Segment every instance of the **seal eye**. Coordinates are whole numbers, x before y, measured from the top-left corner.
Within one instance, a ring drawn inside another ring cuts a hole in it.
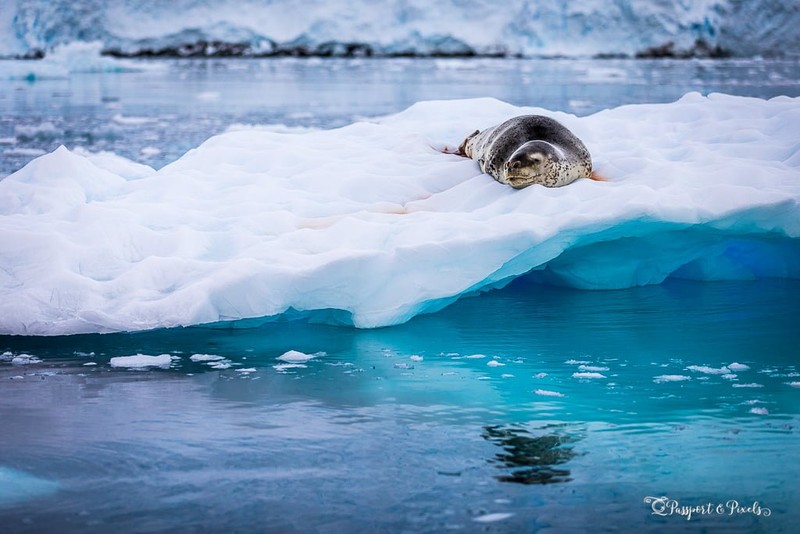
[[[535,153],[524,153],[513,156],[506,164],[506,168],[509,170],[519,169],[525,167],[534,167],[542,165],[545,160],[545,156],[541,153],[537,152]]]

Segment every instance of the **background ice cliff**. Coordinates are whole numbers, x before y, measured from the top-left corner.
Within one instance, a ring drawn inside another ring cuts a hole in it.
[[[489,0],[396,0],[388,2],[319,0],[299,2],[292,0],[237,1],[223,0],[175,0],[167,3],[148,0],[6,0],[0,7],[0,56],[17,56],[50,50],[57,45],[74,41],[101,41],[106,50],[126,54],[166,52],[179,55],[260,54],[277,52],[345,55],[364,53],[388,55],[472,54],[593,56],[599,54],[634,54],[672,42],[676,53],[707,53],[693,49],[697,40],[736,56],[800,54],[800,3],[769,0],[657,0],[646,2],[635,0],[558,0],[493,2]]]

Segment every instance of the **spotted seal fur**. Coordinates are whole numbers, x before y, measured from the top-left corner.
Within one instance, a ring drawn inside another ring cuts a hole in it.
[[[593,173],[591,157],[583,142],[564,126],[552,118],[539,115],[526,115],[516,117],[482,131],[475,131],[464,140],[458,150],[458,154],[476,160],[482,172],[489,174],[499,182],[519,189],[535,184],[551,187],[560,187],[583,177],[604,180]]]

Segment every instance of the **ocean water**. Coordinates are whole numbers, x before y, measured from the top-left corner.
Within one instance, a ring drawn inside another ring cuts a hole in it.
[[[800,465],[800,370],[798,366],[800,282],[787,280],[705,283],[671,280],[660,285],[617,291],[582,291],[538,285],[523,278],[505,289],[462,300],[443,311],[391,328],[366,330],[281,321],[250,330],[191,328],[143,333],[46,338],[0,337],[0,405],[2,465],[15,492],[0,492],[0,522],[11,532],[197,531],[336,532],[543,531],[617,531],[790,532],[800,517]],[[112,365],[112,357],[171,354],[168,367],[128,369]],[[277,359],[290,350],[315,357],[294,366]],[[646,497],[674,499],[677,509],[645,503]],[[714,512],[680,515],[680,510],[714,504]],[[737,501],[744,510],[728,511],[728,502]]]
[[[209,60],[140,61],[144,64],[163,67],[139,72],[89,73],[77,72],[66,78],[7,79],[3,74],[6,62],[0,61],[0,177],[10,174],[37,156],[63,145],[71,149],[82,147],[93,152],[109,151],[158,168],[173,161],[211,136],[237,124],[280,124],[292,127],[334,128],[363,118],[399,112],[417,101],[491,96],[516,105],[535,106],[583,115],[626,104],[676,101],[688,91],[715,92],[764,98],[800,95],[800,64],[792,60],[587,60],[409,59],[377,60],[353,59],[217,59]]]
[[[792,532],[800,517],[800,281],[776,280],[704,283],[671,279],[660,285],[616,291],[583,291],[538,284],[524,277],[504,289],[461,300],[442,311],[396,327],[362,330],[285,320],[250,329],[190,328],[129,334],[0,338],[0,532],[438,532],[452,530],[471,532]],[[215,60],[165,62],[161,71],[74,75],[63,79],[0,82],[0,176],[59,145],[111,151],[158,168],[233,124],[283,124],[289,127],[336,127],[364,117],[396,112],[418,100],[485,96],[584,115],[621,104],[675,100],[690,89],[763,97],[800,94],[797,63],[777,61],[705,61]],[[279,360],[292,350],[304,354],[303,362]],[[161,366],[127,368],[144,360]]]

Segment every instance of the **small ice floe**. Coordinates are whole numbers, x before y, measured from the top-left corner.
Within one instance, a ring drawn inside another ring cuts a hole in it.
[[[255,368],[242,368],[235,370],[240,373],[245,374],[255,373],[258,370]]]
[[[675,382],[691,380],[691,376],[681,375],[659,375],[654,378],[654,382],[657,383]]]
[[[720,368],[716,368],[705,366],[692,365],[687,367],[687,369],[692,371],[706,374],[719,375],[729,374],[732,372],[728,367],[724,366]]]
[[[38,148],[17,147],[9,149],[3,151],[3,154],[9,156],[36,157],[46,154],[46,151]]]
[[[542,379],[548,376],[548,374],[549,373],[541,372],[534,375],[533,374],[533,378],[540,379]]]
[[[208,367],[212,369],[218,370],[222,370],[230,368],[231,364],[229,360],[219,360],[221,361],[209,362],[207,363]]]
[[[496,367],[505,366],[505,364],[495,359],[492,359],[486,363],[487,366],[492,367]]]
[[[414,365],[404,362],[397,362],[393,364],[393,367],[397,369],[406,369],[404,370],[414,369]]]
[[[486,514],[473,518],[473,521],[481,523],[489,523],[496,522],[508,519],[514,515],[513,513],[489,513],[491,514]]]
[[[156,122],[156,119],[147,117],[125,116],[121,114],[116,114],[112,117],[112,121],[118,124],[125,125],[141,125]]]
[[[424,359],[422,356],[418,355],[412,355],[408,358],[412,361],[416,362],[420,362],[424,360]]]
[[[551,397],[563,397],[566,396],[562,393],[554,391],[539,389],[537,389],[532,392],[537,395]]]
[[[580,371],[591,372],[598,372],[609,371],[609,368],[607,367],[596,366],[580,364],[578,368]]]
[[[279,360],[290,363],[301,363],[306,362],[314,358],[323,356],[327,353],[324,352],[319,352],[312,354],[308,354],[298,351],[294,350],[290,350],[276,358]]]
[[[98,364],[95,362],[87,362],[81,365],[85,366],[95,366]]]
[[[591,363],[591,362],[583,360],[579,360],[571,359],[564,362],[564,363],[568,365],[587,365]]]
[[[730,363],[732,364],[727,365],[727,368],[734,372],[741,371],[745,371],[750,369],[751,368],[747,365],[736,362]]]
[[[285,363],[281,364],[272,365],[274,369],[280,372],[284,372],[291,369],[296,369],[307,368],[307,366],[303,364],[299,363]]]
[[[800,388],[800,381],[792,381],[794,382],[789,382],[788,385],[795,388]]]
[[[759,407],[754,407],[749,410],[749,413],[760,415],[768,415],[769,413],[768,409],[767,408]]]
[[[194,362],[202,362],[219,361],[224,359],[224,357],[218,355],[204,354],[194,354],[190,356],[190,360]]]
[[[730,374],[726,374],[722,375],[722,378],[728,380],[736,380],[738,379],[738,375],[731,373]]]
[[[41,363],[41,359],[33,355],[23,353],[12,357],[11,362],[14,365],[27,365],[32,364]]]
[[[482,354],[471,354],[473,355],[468,355],[462,357],[465,359],[482,359],[487,357],[486,355]]]
[[[761,384],[755,383],[751,383],[741,384],[738,383],[731,385],[735,388],[760,388],[765,387]]]
[[[502,375],[501,373],[501,378],[507,379],[508,378],[513,378],[514,376],[513,374],[507,373],[503,373]]]
[[[206,91],[195,94],[195,98],[198,100],[205,101],[212,101],[219,100],[220,96],[221,96],[219,92],[211,91]]]
[[[137,354],[138,355],[114,357],[110,359],[110,363],[111,367],[132,369],[140,369],[153,367],[168,368],[174,359],[179,359],[179,357],[166,354],[156,356]]]
[[[144,157],[151,157],[159,155],[162,151],[158,147],[147,146],[140,149],[140,154]]]
[[[584,379],[604,379],[608,377],[598,372],[575,372],[572,376],[573,378]]]

